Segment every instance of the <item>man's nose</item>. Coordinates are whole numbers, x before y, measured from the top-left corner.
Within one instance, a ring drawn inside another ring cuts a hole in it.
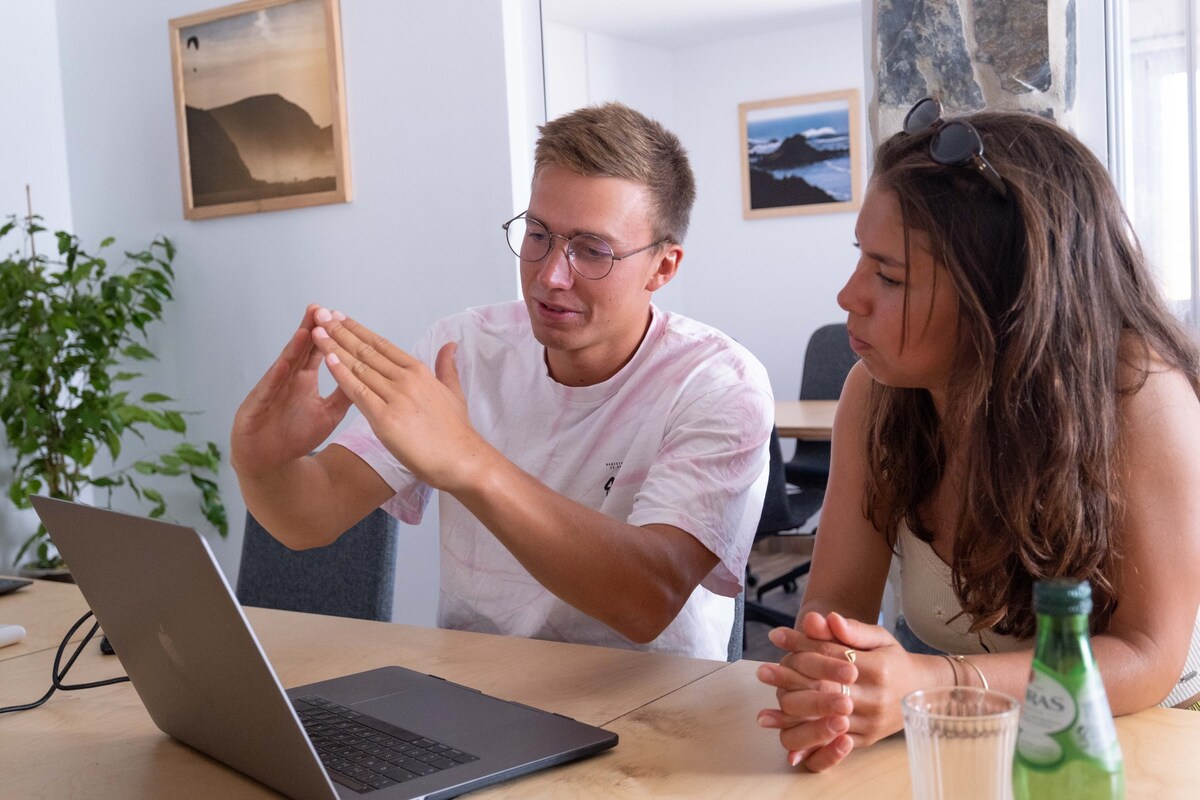
[[[573,283],[573,272],[568,259],[569,239],[552,233],[550,248],[542,263],[539,273],[539,278],[545,285],[558,288],[569,288]],[[561,247],[557,243],[559,239],[563,240]]]

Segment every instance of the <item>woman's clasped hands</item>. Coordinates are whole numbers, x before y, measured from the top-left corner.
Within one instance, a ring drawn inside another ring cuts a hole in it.
[[[775,687],[779,707],[758,712],[758,725],[779,730],[780,742],[788,752],[788,763],[816,772],[829,769],[844,759],[855,746],[869,745],[903,728],[900,700],[908,691],[937,682],[938,676],[922,676],[922,665],[936,659],[909,654],[885,628],[846,618],[837,613],[821,614],[810,611],[800,620],[797,629],[777,628],[770,632],[771,642],[788,653],[778,664],[761,665],[756,674],[760,681]]]

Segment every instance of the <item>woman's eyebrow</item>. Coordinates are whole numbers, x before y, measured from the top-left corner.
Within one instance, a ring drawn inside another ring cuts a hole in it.
[[[905,270],[905,263],[901,260],[895,258],[884,254],[872,251],[862,250],[863,253],[873,260],[877,261],[897,269]]]

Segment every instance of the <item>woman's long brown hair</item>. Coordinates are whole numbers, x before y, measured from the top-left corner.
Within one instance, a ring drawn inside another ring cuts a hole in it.
[[[934,537],[918,513],[942,479],[949,453],[957,453],[964,468],[952,564],[955,590],[974,630],[987,629],[1024,638],[1033,635],[1032,584],[1046,577],[1089,579],[1094,594],[1093,631],[1106,630],[1117,602],[1112,579],[1121,544],[1122,486],[1118,425],[1120,395],[1139,391],[1155,357],[1185,373],[1200,396],[1200,365],[1196,345],[1163,302],[1105,169],[1083,144],[1048,120],[1020,112],[984,112],[963,117],[982,134],[987,157],[1008,186],[1005,198],[968,167],[942,166],[929,157],[930,131],[892,136],[876,152],[873,186],[896,193],[906,228],[925,231],[959,298],[958,345],[944,416],[938,417],[925,390],[875,386],[871,397],[866,512],[894,548],[901,523],[927,542]]]

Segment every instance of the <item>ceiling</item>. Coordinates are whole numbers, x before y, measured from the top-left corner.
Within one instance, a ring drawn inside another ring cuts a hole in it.
[[[668,49],[697,46],[720,40],[764,33],[784,27],[795,27],[799,24],[845,16],[858,10],[863,0],[541,0],[544,20]]]

